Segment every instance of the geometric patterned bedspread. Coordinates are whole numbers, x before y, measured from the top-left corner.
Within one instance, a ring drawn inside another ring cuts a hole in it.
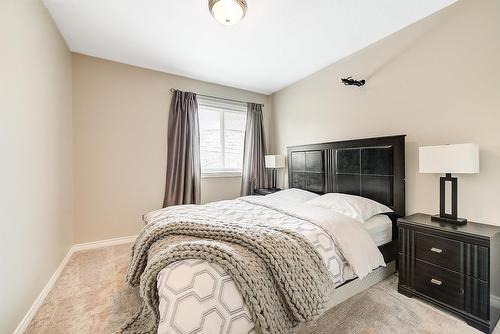
[[[163,334],[175,333],[180,334],[196,333],[205,334],[232,334],[255,333],[252,319],[243,299],[231,277],[218,265],[202,260],[191,259],[176,262],[164,268],[158,275],[157,288],[160,302],[159,306],[160,318],[158,333]],[[238,200],[224,201],[205,204],[215,210],[222,210],[225,215],[230,215],[239,221],[252,220],[256,215],[290,228],[304,235],[315,247],[331,274],[335,287],[355,277],[353,272],[343,256],[335,245],[334,240],[321,228],[307,221],[291,216],[285,215],[269,208]]]

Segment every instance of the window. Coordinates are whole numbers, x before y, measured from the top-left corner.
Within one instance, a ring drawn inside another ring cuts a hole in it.
[[[242,170],[247,106],[245,103],[233,102],[214,98],[198,97],[198,109],[200,132],[200,145],[201,167],[202,173],[206,175],[228,174],[240,175]]]

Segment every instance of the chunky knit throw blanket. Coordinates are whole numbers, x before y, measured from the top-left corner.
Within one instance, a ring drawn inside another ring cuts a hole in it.
[[[231,275],[250,311],[257,331],[261,333],[291,333],[298,323],[311,321],[321,315],[333,287],[328,271],[321,258],[312,245],[300,234],[276,225],[272,226],[256,217],[255,222],[243,224],[214,213],[213,209],[195,205],[172,207],[156,211],[145,216],[146,225],[134,244],[126,281],[132,286],[138,286],[143,301],[140,311],[127,323],[121,328],[123,333],[156,333],[159,319],[157,287],[157,274],[170,263],[186,259],[201,259],[218,264]]]

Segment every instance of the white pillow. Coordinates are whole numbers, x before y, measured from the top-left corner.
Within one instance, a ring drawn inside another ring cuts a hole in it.
[[[384,244],[392,240],[392,221],[387,215],[383,214],[379,214],[372,217],[365,222],[363,226],[369,233],[376,245],[379,246]]]
[[[306,204],[328,209],[350,217],[362,223],[364,223],[373,216],[383,213],[392,212],[392,210],[386,206],[375,201],[363,197],[339,193],[328,193],[308,201]]]
[[[265,196],[266,198],[273,199],[278,199],[293,202],[300,203],[304,203],[312,199],[319,197],[319,195],[305,190],[294,188],[290,188],[292,189],[287,189],[270,194]]]

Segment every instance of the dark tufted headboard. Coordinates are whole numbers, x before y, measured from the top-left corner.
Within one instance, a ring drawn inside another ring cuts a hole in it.
[[[339,192],[361,196],[375,200],[390,207],[399,216],[405,216],[405,135],[351,140],[308,145],[288,147],[288,165],[289,187],[303,189],[318,193]]]

